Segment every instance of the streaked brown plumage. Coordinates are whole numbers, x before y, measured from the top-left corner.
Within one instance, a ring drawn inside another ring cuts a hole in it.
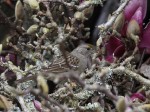
[[[92,64],[92,59],[91,55],[92,55],[94,51],[94,47],[92,45],[88,44],[83,44],[81,45],[80,45],[70,53],[66,53],[66,60],[63,56],[59,58],[54,59],[52,63],[49,67],[45,69],[45,71],[53,73],[61,73],[66,72],[70,70],[75,70],[76,72],[76,70],[80,72],[83,72],[86,68],[90,68]]]

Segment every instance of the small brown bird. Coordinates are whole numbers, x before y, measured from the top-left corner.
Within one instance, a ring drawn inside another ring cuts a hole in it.
[[[44,71],[52,73],[61,73],[66,72],[70,70],[72,70],[79,71],[80,73],[84,71],[85,71],[86,68],[90,68],[92,64],[92,54],[93,54],[95,50],[94,51],[94,46],[93,46],[89,44],[81,44],[70,53],[66,53],[66,58],[63,57],[63,56],[59,58],[53,60],[52,64],[50,64],[50,66],[44,70]]]
[[[95,51],[95,47],[93,45],[87,44],[81,44],[70,53],[67,52],[66,54],[66,58],[65,59],[62,55],[60,58],[55,58],[49,66],[50,67],[44,68],[42,68],[40,72],[46,75],[43,77],[48,77],[46,76],[50,73],[59,74],[69,72],[71,70],[78,71],[76,72],[80,73],[84,72],[86,68],[90,68],[92,64],[92,55]],[[20,82],[29,80],[33,79],[34,80],[36,76],[37,75],[33,76],[26,77],[22,79],[16,81],[16,83],[22,83]]]

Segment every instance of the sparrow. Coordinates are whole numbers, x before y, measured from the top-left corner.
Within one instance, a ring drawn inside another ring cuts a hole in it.
[[[48,67],[44,67],[40,69],[39,73],[45,75],[43,76],[47,79],[49,79],[48,76],[49,78],[48,74],[50,73],[55,74],[61,74],[69,72],[73,70],[73,71],[77,71],[77,73],[81,73],[85,71],[88,67],[90,69],[92,65],[92,55],[96,50],[96,49],[93,45],[89,44],[81,44],[71,52],[66,52],[66,56],[65,57],[63,56],[58,57],[60,58],[55,58]],[[25,77],[22,79],[15,81],[16,84],[23,82],[21,81],[35,80],[37,77],[37,75],[32,76],[26,77]]]
[[[92,63],[92,54],[94,53],[95,49],[93,45],[89,44],[81,44],[70,53],[68,52],[66,52],[66,57],[62,56],[53,60],[51,64],[50,64],[48,68],[44,69],[45,72],[54,73],[61,73],[68,72],[70,70],[79,71],[80,73],[84,72],[87,68],[89,69],[91,67]]]

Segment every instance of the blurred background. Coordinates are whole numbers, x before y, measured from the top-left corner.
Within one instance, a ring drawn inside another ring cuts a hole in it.
[[[99,31],[98,32],[97,26],[107,21],[107,19],[109,15],[110,14],[118,8],[120,1],[121,0],[106,0],[103,7],[99,5],[97,5],[95,6],[93,15],[89,20],[85,22],[85,26],[88,27],[90,27],[91,30],[90,39],[86,41],[93,44],[95,44],[96,40],[97,40]],[[14,16],[15,5],[17,1],[18,0],[0,0],[0,9],[8,16],[10,20],[14,21],[15,17]],[[0,15],[0,42],[2,42],[2,40],[7,36],[5,36],[9,30],[9,29],[8,25],[3,22],[5,21]],[[150,16],[150,0],[146,0],[148,1],[147,15],[144,21],[144,25],[145,25],[149,22]]]

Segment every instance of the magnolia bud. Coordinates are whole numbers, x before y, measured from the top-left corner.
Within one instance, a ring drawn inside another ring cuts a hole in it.
[[[42,30],[44,34],[47,34],[50,30],[49,29],[44,27]]]
[[[35,24],[36,23],[40,23],[40,21],[37,17],[37,15],[33,15],[32,18]]]
[[[117,31],[118,32],[120,32],[124,25],[125,19],[125,17],[123,13],[124,12],[120,13],[118,17],[116,19],[113,25],[113,29]]]
[[[24,2],[28,4],[29,4],[30,8],[33,10],[39,10],[39,4],[37,0],[25,0]]]
[[[43,76],[41,75],[40,74],[37,78],[37,83],[39,87],[41,87],[43,93],[48,94],[49,90],[47,82]]]
[[[6,108],[5,104],[1,101],[0,102],[0,108],[5,109],[6,109]]]
[[[150,110],[150,104],[144,104],[138,107],[139,108],[140,108],[146,111],[147,112],[149,112]]]
[[[119,96],[118,100],[116,104],[116,108],[118,112],[124,112],[126,108],[125,99],[123,96]]]
[[[87,8],[86,8],[82,11],[85,17],[89,19],[92,15],[94,10],[94,6],[92,5],[91,5]]]
[[[32,34],[36,33],[37,29],[38,29],[38,25],[35,24],[35,25],[30,26],[27,31],[27,34]]]
[[[24,11],[23,4],[19,1],[21,0],[18,0],[15,7],[15,16],[16,20],[23,20],[24,16]]]
[[[99,37],[96,43],[96,46],[98,47],[102,44],[103,40],[102,42],[102,37]]]
[[[131,37],[131,35],[137,35],[137,37],[140,33],[140,27],[136,20],[131,20],[128,25],[127,30],[127,35],[126,33],[127,37]]]
[[[47,23],[46,26],[47,28],[51,28],[52,27],[52,23]]]
[[[54,22],[50,23],[48,23],[47,22],[46,27],[50,29],[51,28],[53,27],[54,28],[58,27],[56,26],[58,25]]]
[[[81,21],[85,19],[83,18],[85,18],[83,13],[78,11],[74,14],[74,18],[78,19],[76,20],[81,20]]]
[[[0,44],[0,54],[1,54],[3,46],[4,45]]]

